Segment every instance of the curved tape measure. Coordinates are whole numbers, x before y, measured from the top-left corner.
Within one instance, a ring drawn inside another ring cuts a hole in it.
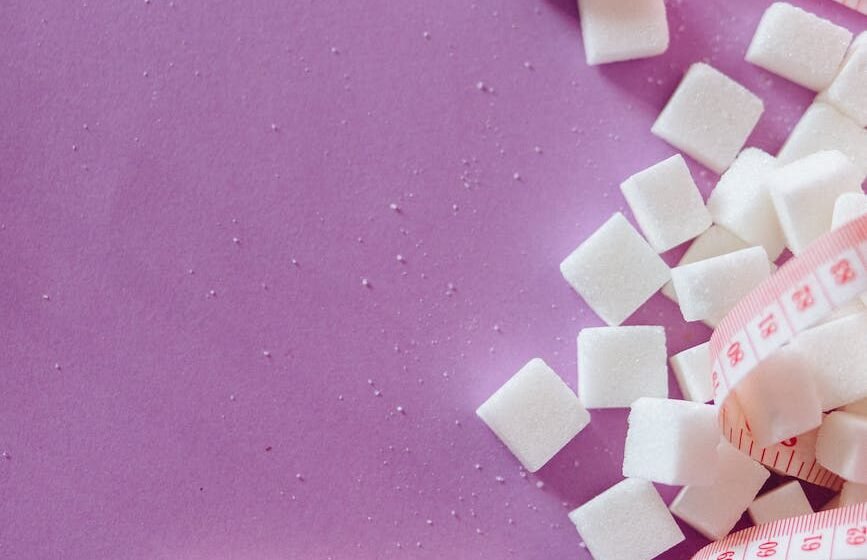
[[[803,254],[791,259],[732,309],[713,333],[710,344],[715,401],[719,408],[719,417],[724,435],[733,445],[759,462],[777,471],[819,485],[838,490],[844,481],[817,463],[815,455],[815,431],[769,447],[759,447],[751,437],[748,420],[733,390],[752,374],[762,360],[789,342],[800,332],[810,328],[829,316],[833,311],[867,292],[867,215],[852,222],[814,242]],[[867,551],[861,558],[867,559]]]
[[[837,2],[855,10],[863,14],[867,15],[867,0],[834,0]]]
[[[783,520],[746,529],[706,546],[695,555],[691,560],[761,560],[770,558],[784,560],[867,560],[867,503],[851,506]]]

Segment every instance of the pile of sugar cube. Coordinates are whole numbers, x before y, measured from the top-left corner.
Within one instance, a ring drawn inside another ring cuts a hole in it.
[[[577,336],[578,374],[577,395],[541,358],[532,359],[477,409],[477,413],[528,471],[536,472],[592,421],[587,408],[630,408],[621,482],[568,514],[595,560],[641,560],[653,558],[685,539],[672,514],[713,541],[727,536],[746,510],[756,524],[813,512],[797,479],[758,496],[770,472],[721,438],[711,382],[708,342],[669,357],[662,326],[622,326],[623,322],[659,290],[678,304],[685,321],[716,326],[743,297],[771,275],[786,248],[796,257],[817,238],[867,213],[867,197],[862,190],[867,164],[867,31],[854,40],[851,31],[787,3],[777,2],[765,10],[746,53],[747,62],[818,93],[776,156],[744,145],[765,109],[760,98],[707,63],[692,64],[650,131],[721,177],[705,203],[680,153],[624,179],[620,188],[638,227],[616,212],[559,265],[564,278],[607,326],[583,329]],[[819,464],[848,481],[827,508],[867,502],[867,294],[817,326],[804,332],[764,362],[736,392],[758,444],[768,446],[796,435],[813,439]],[[669,43],[664,0],[578,0],[587,64],[598,64],[662,54]],[[669,268],[658,254],[692,241],[677,267]],[[684,487],[668,507],[652,483]],[[685,400],[668,399],[669,363]],[[612,527],[630,526],[628,539]]]

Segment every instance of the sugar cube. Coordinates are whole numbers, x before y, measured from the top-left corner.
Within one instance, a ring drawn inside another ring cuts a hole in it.
[[[670,506],[671,512],[709,539],[717,540],[725,536],[730,532],[753,501],[770,474],[766,468],[723,440],[718,447],[718,478],[713,484],[705,486],[686,486],[679,493]]]
[[[667,266],[622,214],[616,213],[560,264],[562,275],[591,308],[609,325],[620,325],[669,280],[670,272]]]
[[[783,231],[790,249],[796,255],[800,253],[811,243],[824,234],[830,231],[835,202],[840,195],[849,192],[861,192],[861,181],[863,176],[858,168],[841,152],[833,150],[814,153],[780,168],[772,173],[768,180],[768,187]]]
[[[770,523],[774,521],[813,513],[813,510],[798,480],[793,480],[761,495],[749,506],[748,511],[755,525]]]
[[[842,407],[842,410],[850,413],[859,415],[863,416],[867,416],[867,398],[865,398],[849,403]]]
[[[671,485],[707,485],[713,483],[717,475],[717,448],[719,441],[719,430],[716,418],[716,410],[713,406],[689,401],[649,398],[642,398],[633,402],[628,419],[628,426],[623,465],[623,475]]]
[[[862,128],[867,126],[867,48],[862,47],[851,51],[842,68],[825,93],[825,100],[852,119]]]
[[[832,218],[832,229],[836,229],[862,216],[867,215],[867,196],[863,192],[859,193],[852,192],[840,195],[835,202]]]
[[[715,172],[720,173],[729,166],[743,146],[759,119],[764,109],[762,100],[744,87],[716,69],[704,63],[695,63],[689,68],[681,82],[652,127],[651,132],[682,151]]]
[[[748,244],[720,225],[713,225],[693,241],[683,255],[678,264],[680,266],[747,248]],[[663,286],[661,292],[672,301],[677,302],[677,296],[670,281]],[[708,325],[713,327],[716,325]]]
[[[767,254],[762,247],[752,247],[675,268],[671,272],[673,284],[677,295],[683,317],[687,321],[710,320],[718,323],[742,298],[770,275],[770,265]]]
[[[580,23],[587,64],[594,65],[654,56],[666,51],[669,44],[669,33],[664,0],[579,0]]]
[[[652,483],[637,479],[625,479],[568,514],[595,560],[650,560],[684,540],[683,534]],[[617,528],[629,527],[629,534],[626,538]]]
[[[578,337],[578,395],[583,405],[588,408],[628,407],[638,398],[648,396],[664,398],[668,396],[668,379],[666,361],[666,341],[664,328],[656,326],[624,326],[582,329]]]
[[[750,425],[753,438],[759,446],[768,446],[798,435],[818,427],[822,423],[821,404],[814,380],[809,371],[798,359],[798,355],[788,347],[783,347],[760,362],[755,370],[736,387],[735,391]]]
[[[844,28],[804,10],[784,2],[775,2],[764,13],[746,54],[746,60],[769,71],[817,92],[828,86],[832,81],[852,39],[852,33]]]
[[[867,171],[867,130],[859,127],[857,123],[826,103],[816,102],[809,107],[795,126],[778,154],[778,158],[781,163],[790,163],[813,153],[825,150],[837,150],[847,155],[862,171],[862,180]]]
[[[478,408],[477,414],[530,472],[537,471],[590,422],[590,417],[575,394],[543,360],[537,358],[530,361]]]
[[[867,484],[867,417],[840,411],[835,411],[826,416],[819,430],[816,447],[816,456],[819,463],[830,471],[850,481],[862,484]]]
[[[749,245],[759,245],[764,247],[770,260],[776,260],[785,248],[785,240],[765,180],[779,165],[776,158],[757,148],[746,148],[737,157],[730,167],[722,175],[707,201],[707,207],[715,223],[725,227]]]
[[[784,350],[791,355],[792,367],[797,363],[797,369],[806,371],[813,380],[823,410],[831,410],[861,398],[867,398],[867,313],[861,312],[838,319],[801,332]]]
[[[670,362],[684,398],[689,401],[704,403],[713,400],[713,389],[711,375],[711,367],[709,343],[704,343],[697,346],[690,348],[671,357]]]
[[[701,195],[682,156],[677,154],[631,176],[621,184],[621,190],[647,240],[656,251],[661,253],[694,238],[711,226],[711,217],[705,206]]]
[[[843,485],[840,495],[839,506],[843,507],[867,502],[867,484],[860,484],[850,481],[846,481]]]

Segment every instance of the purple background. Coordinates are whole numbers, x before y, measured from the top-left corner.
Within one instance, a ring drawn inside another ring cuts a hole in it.
[[[663,57],[597,68],[584,65],[575,4],[570,0],[460,0],[134,1],[4,0],[0,6],[0,118],[0,545],[2,558],[163,559],[588,558],[565,513],[619,480],[626,411],[596,411],[591,425],[541,472],[522,477],[516,461],[474,415],[474,409],[528,359],[540,355],[575,386],[575,336],[581,327],[601,324],[559,276],[558,262],[613,212],[624,208],[619,181],[674,152],[648,129],[689,63],[706,59],[765,98],[766,111],[750,143],[776,151],[811,94],[741,60],[765,1],[669,2],[672,47]],[[676,306],[658,296],[629,322],[666,324],[672,353],[707,339],[704,326],[682,326]],[[829,1],[796,1],[857,31],[866,19]],[[685,558],[704,542],[687,528],[688,541],[664,557]],[[693,165],[705,195],[715,177]]]

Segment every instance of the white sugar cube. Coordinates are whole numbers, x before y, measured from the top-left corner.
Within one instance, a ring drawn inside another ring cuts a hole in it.
[[[833,150],[814,153],[782,167],[771,174],[767,181],[776,212],[789,247],[795,255],[802,252],[809,244],[830,231],[835,202],[839,196],[847,192],[860,193],[862,176],[860,170],[841,152]]]
[[[594,65],[655,56],[666,51],[669,44],[669,33],[664,0],[579,0],[580,23],[587,64]]]
[[[826,323],[802,332],[793,340],[785,350],[791,357],[792,367],[797,363],[797,369],[806,371],[813,380],[823,410],[830,410],[862,398],[867,398],[867,313],[861,312]]]
[[[826,101],[851,118],[862,128],[867,126],[867,48],[862,47],[851,51],[844,65],[823,96]]]
[[[694,238],[711,226],[711,217],[705,206],[701,195],[682,156],[677,154],[669,158],[633,175],[621,184],[621,190],[647,240],[656,251],[661,253]]]
[[[713,483],[717,474],[717,448],[719,441],[719,430],[716,418],[716,411],[713,406],[689,401],[649,398],[641,398],[634,402],[630,410],[623,465],[623,475],[671,485],[707,485]]]
[[[767,9],[762,17],[746,54],[746,60],[776,74],[815,91],[820,91],[831,83],[852,39],[852,33],[844,28],[795,6],[784,2],[776,2]]]
[[[648,396],[665,398],[668,394],[668,380],[666,360],[666,341],[664,328],[656,326],[625,326],[619,327],[588,328],[580,331],[578,338],[578,395],[584,406],[590,408],[628,407],[638,398]]]
[[[832,229],[836,229],[862,216],[867,215],[867,196],[863,192],[857,193],[852,192],[840,195],[835,202],[832,219]]]
[[[848,156],[862,171],[862,178],[867,172],[867,132],[855,122],[826,103],[815,102],[807,110],[795,126],[778,154],[778,158],[781,163],[789,163],[808,155],[825,150],[838,150]]]
[[[709,343],[703,343],[672,356],[670,362],[684,398],[689,401],[704,403],[713,400],[713,389],[711,375],[711,365]]]
[[[747,248],[748,244],[720,225],[713,225],[694,240],[689,246],[677,265],[681,266]],[[677,296],[670,281],[663,286],[661,292],[672,301],[677,302]]]
[[[569,517],[574,524],[595,560],[650,560],[684,540],[683,534],[652,483],[637,479],[626,479],[610,488],[570,513]],[[629,527],[628,537],[616,528]]]
[[[530,361],[478,408],[477,414],[530,472],[537,471],[590,422],[590,416],[579,401],[576,395],[543,360],[537,358]]]
[[[783,347],[763,360],[750,375],[738,385],[735,391],[750,425],[753,438],[759,446],[768,446],[809,431],[819,426],[822,421],[821,406],[814,379],[790,347]]]
[[[862,484],[867,484],[867,417],[840,411],[836,411],[826,416],[818,433],[816,448],[816,456],[819,463],[830,471],[850,481]]]
[[[741,85],[709,65],[695,62],[688,70],[683,79],[652,127],[651,132],[669,143],[715,172],[720,173],[729,166],[743,146],[762,114],[764,107],[761,99]]]
[[[770,265],[767,254],[762,247],[752,247],[675,268],[671,271],[673,284],[677,295],[683,317],[687,321],[710,320],[718,323],[739,301],[770,274]]]
[[[770,523],[774,521],[813,513],[813,510],[799,482],[794,480],[765,493],[757,498],[748,508],[750,516],[756,525]]]
[[[669,280],[670,274],[667,266],[622,214],[616,213],[561,263],[560,267],[562,275],[594,311],[609,325],[619,325],[632,314]]]
[[[848,403],[842,407],[842,410],[850,413],[859,415],[863,416],[867,416],[867,397],[853,402]]]
[[[729,168],[722,176],[707,201],[707,207],[715,223],[725,227],[749,245],[763,246],[771,260],[776,260],[785,248],[785,240],[765,180],[779,165],[776,158],[757,148],[746,148],[737,157]]]
[[[671,512],[709,539],[717,540],[725,536],[730,532],[753,501],[770,474],[766,468],[729,444],[724,441],[718,445],[718,478],[713,484],[705,486],[688,486],[682,489],[670,506]]]

